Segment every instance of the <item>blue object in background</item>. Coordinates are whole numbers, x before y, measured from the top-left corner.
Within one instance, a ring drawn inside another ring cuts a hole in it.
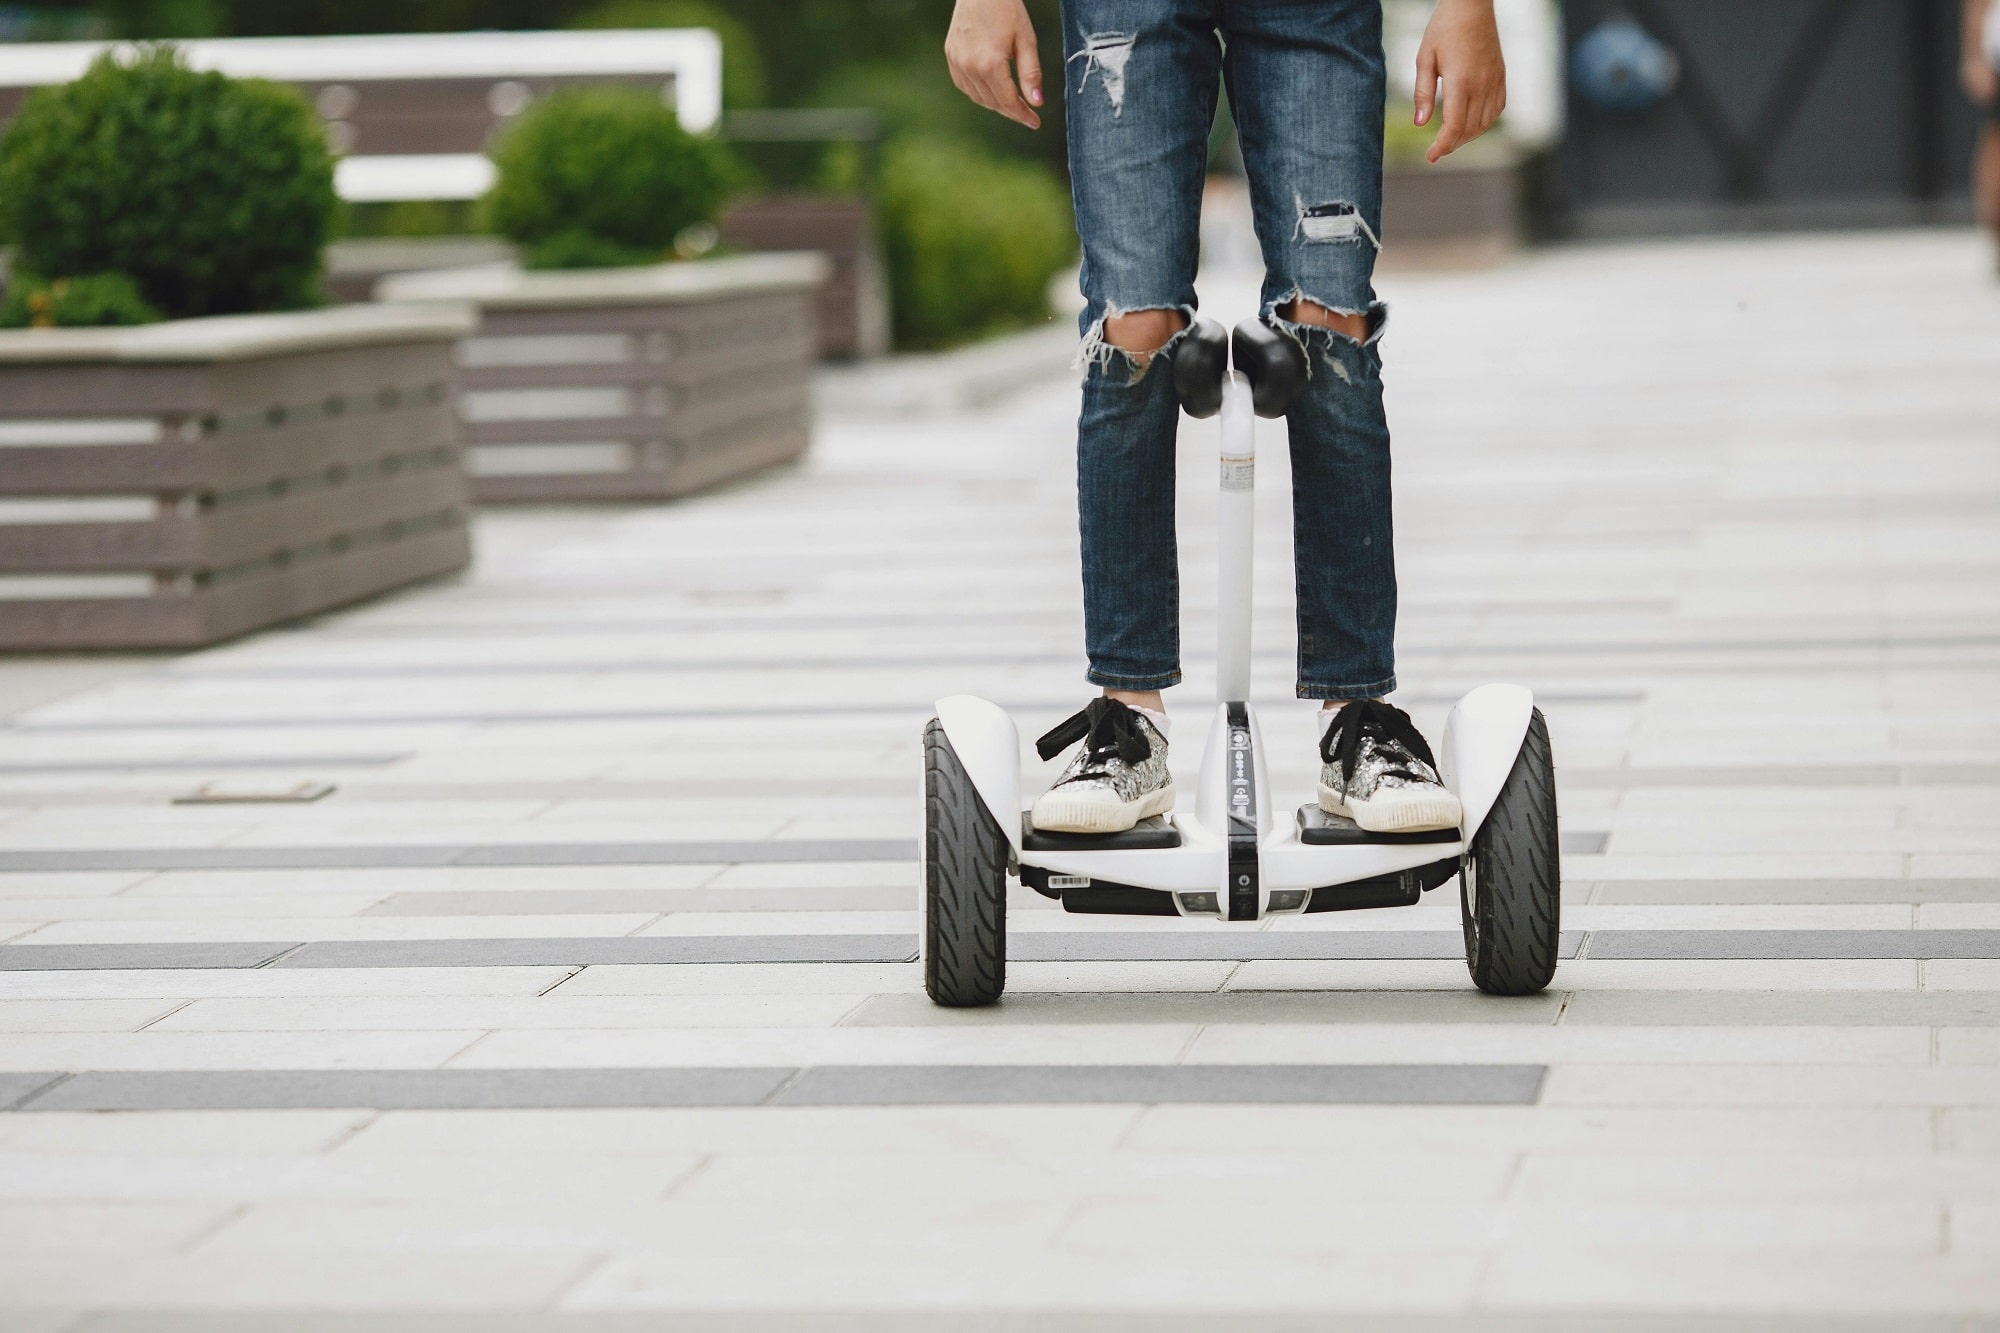
[[[1630,17],[1615,17],[1597,25],[1576,44],[1571,59],[1572,83],[1583,97],[1603,110],[1635,115],[1648,110],[1673,91],[1680,75],[1680,61],[1675,52]]]

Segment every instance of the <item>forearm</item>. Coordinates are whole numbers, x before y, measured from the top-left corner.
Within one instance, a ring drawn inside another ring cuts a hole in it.
[[[1984,30],[1992,0],[1964,0],[1962,7],[1961,40],[1963,56],[1968,59],[1984,55]]]

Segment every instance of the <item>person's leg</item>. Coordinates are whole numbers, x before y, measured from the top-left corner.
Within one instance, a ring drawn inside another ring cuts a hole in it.
[[[1085,378],[1078,436],[1078,485],[1089,680],[1114,697],[1157,710],[1160,690],[1179,682],[1178,575],[1174,520],[1174,458],[1179,409],[1167,373],[1151,373],[1158,353],[1171,345],[1193,316],[1200,202],[1221,59],[1213,0],[1065,0],[1062,9],[1067,130],[1086,307],[1080,320]]]
[[[1378,700],[1395,689],[1394,640],[1397,600],[1392,528],[1389,435],[1384,411],[1378,341],[1386,315],[1371,286],[1379,236],[1385,87],[1379,0],[1325,0],[1309,5],[1276,0],[1234,0],[1228,9],[1226,77],[1241,139],[1266,274],[1262,313],[1306,351],[1309,384],[1287,414],[1293,473],[1300,697],[1328,701],[1322,712],[1320,807],[1374,832],[1453,828],[1462,818],[1459,802],[1441,783],[1429,747],[1406,714]]]
[[[1308,6],[1279,0],[1235,0],[1226,11],[1226,78],[1241,140],[1266,272],[1262,312],[1304,347],[1312,374],[1307,388],[1288,414],[1293,474],[1300,697],[1339,702],[1380,698],[1394,689],[1394,637],[1397,603],[1391,507],[1389,437],[1383,406],[1378,340],[1386,314],[1371,286],[1379,242],[1383,121],[1386,92],[1379,3],[1374,0],[1328,0]]]

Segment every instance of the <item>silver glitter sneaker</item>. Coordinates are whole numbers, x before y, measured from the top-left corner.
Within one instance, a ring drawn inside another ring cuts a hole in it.
[[[1045,832],[1108,833],[1128,830],[1141,820],[1171,810],[1176,790],[1167,764],[1167,741],[1148,719],[1120,701],[1101,697],[1039,739],[1036,749],[1044,760],[1051,759],[1069,745],[1083,742],[1057,782],[1034,803],[1031,816],[1034,827]]]
[[[1364,701],[1344,705],[1322,738],[1320,750],[1324,765],[1319,786],[1319,804],[1325,812],[1346,816],[1369,832],[1412,832],[1456,828],[1463,815],[1458,798],[1442,784],[1431,749],[1406,712],[1384,702]]]

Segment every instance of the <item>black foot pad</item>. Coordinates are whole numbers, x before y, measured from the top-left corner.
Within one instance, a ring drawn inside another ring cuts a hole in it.
[[[1173,848],[1183,845],[1179,831],[1162,816],[1154,816],[1141,821],[1130,830],[1112,833],[1073,833],[1040,831],[1033,826],[1031,812],[1023,812],[1023,851],[1096,850],[1119,850]]]
[[[1399,833],[1375,833],[1363,829],[1348,817],[1327,813],[1315,802],[1301,806],[1297,814],[1301,842],[1307,845],[1420,844],[1455,842],[1459,840],[1459,830],[1446,829]]]

